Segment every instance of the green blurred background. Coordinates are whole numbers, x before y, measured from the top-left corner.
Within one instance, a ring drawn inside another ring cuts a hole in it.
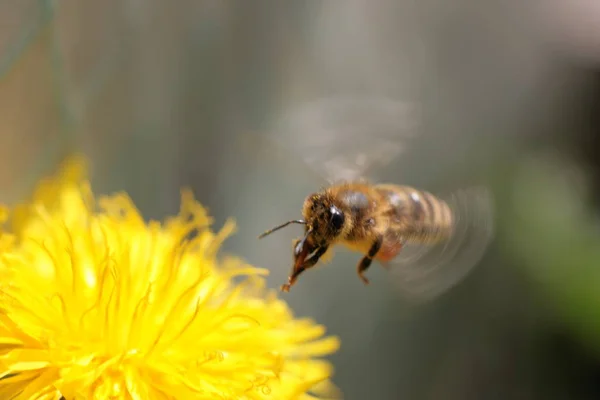
[[[0,184],[3,202],[17,202],[70,151],[82,151],[92,159],[95,192],[128,191],[147,218],[159,218],[178,210],[180,186],[190,186],[220,224],[234,216],[240,228],[225,248],[270,271],[269,284],[276,289],[289,273],[293,229],[260,243],[255,236],[278,221],[298,217],[303,197],[320,186],[302,165],[285,157],[265,157],[256,146],[283,112],[311,100],[338,94],[389,96],[418,102],[422,122],[412,151],[388,167],[384,175],[390,181],[413,184],[435,192],[453,189],[475,180],[488,182],[494,192],[497,206],[496,239],[470,277],[436,301],[417,307],[406,304],[380,267],[369,271],[373,285],[365,289],[355,275],[356,255],[340,251],[330,265],[307,273],[286,297],[299,315],[313,317],[342,339],[342,349],[332,359],[336,366],[335,381],[349,399],[595,399],[600,397],[600,231],[596,212],[600,203],[600,112],[600,11],[578,1],[540,0],[525,4],[512,0],[392,1],[191,1],[47,1],[19,0],[0,3]]]

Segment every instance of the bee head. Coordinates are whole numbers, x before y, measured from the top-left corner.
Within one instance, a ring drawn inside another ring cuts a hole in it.
[[[321,248],[327,247],[339,237],[350,227],[351,223],[350,218],[347,218],[342,208],[335,204],[335,200],[332,196],[325,192],[311,195],[305,199],[303,207],[303,219],[288,221],[265,232],[258,237],[262,238],[274,232],[291,224],[301,224],[305,225],[304,237],[295,241],[293,249],[295,264],[295,269],[304,263],[307,258],[314,252]]]
[[[329,244],[343,233],[346,223],[346,217],[344,211],[336,205],[333,197],[325,193],[317,193],[307,197],[304,203],[303,212],[304,219],[306,222],[306,232],[308,233],[307,242],[312,243],[317,246],[323,246]]]

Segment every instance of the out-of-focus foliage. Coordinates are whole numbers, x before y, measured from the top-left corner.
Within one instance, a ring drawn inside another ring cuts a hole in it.
[[[590,209],[589,182],[591,176],[575,164],[552,154],[536,155],[518,164],[515,169],[515,176],[507,192],[509,205],[502,218],[513,222],[512,226],[506,226],[504,233],[506,250],[522,261],[527,273],[531,276],[535,288],[554,308],[584,341],[586,345],[600,352],[600,297],[598,293],[600,249],[600,232],[597,214]]]

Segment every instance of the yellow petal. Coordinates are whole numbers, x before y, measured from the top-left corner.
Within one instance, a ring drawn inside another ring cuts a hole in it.
[[[189,190],[183,190],[180,214],[163,222],[146,222],[126,193],[103,197],[97,202],[83,176],[85,161],[75,157],[67,162],[54,179],[43,181],[30,203],[19,206],[10,214],[13,230],[0,236],[0,294],[2,301],[0,316],[0,374],[11,377],[0,380],[0,398],[56,398],[59,394],[68,399],[199,399],[234,398],[251,400],[323,398],[334,392],[331,380],[334,368],[322,358],[339,349],[339,339],[326,336],[325,328],[307,319],[296,319],[290,309],[273,290],[267,290],[264,278],[268,271],[248,265],[236,257],[219,258],[219,250],[225,239],[236,230],[232,220],[216,233],[210,229],[211,219]],[[10,245],[1,247],[2,237],[13,237]]]

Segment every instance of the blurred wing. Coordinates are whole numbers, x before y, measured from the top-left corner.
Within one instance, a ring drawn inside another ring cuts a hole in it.
[[[432,245],[406,243],[396,258],[386,264],[393,277],[394,283],[409,300],[420,302],[429,301],[442,294],[465,278],[483,256],[493,236],[494,230],[493,217],[493,204],[490,192],[481,186],[455,192],[448,198],[440,197],[446,200],[452,211],[454,218],[453,232],[449,239]]]
[[[308,166],[330,183],[346,180],[355,180],[366,176],[374,169],[384,166],[407,148],[407,140],[415,135],[416,125],[415,111],[406,103],[383,97],[329,97],[310,102],[288,111],[276,122],[271,134],[275,141],[299,155]]]

